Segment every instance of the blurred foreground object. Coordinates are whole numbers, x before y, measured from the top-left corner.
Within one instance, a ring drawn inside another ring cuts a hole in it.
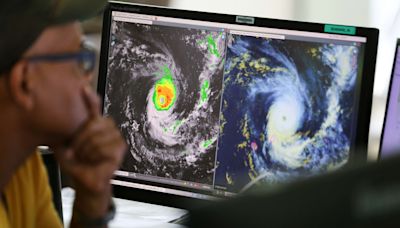
[[[400,156],[377,163],[355,167],[291,184],[285,187],[266,192],[259,191],[256,193],[196,210],[191,211],[191,219],[188,227],[311,227],[400,227],[400,170],[400,157]]]

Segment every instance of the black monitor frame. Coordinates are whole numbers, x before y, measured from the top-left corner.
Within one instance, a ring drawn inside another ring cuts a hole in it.
[[[360,91],[359,113],[357,120],[357,129],[355,143],[355,148],[351,151],[348,164],[355,162],[365,162],[367,159],[367,153],[371,110],[376,57],[379,31],[373,28],[356,27],[356,32],[354,36],[361,36],[367,38],[367,43],[365,47],[364,62],[362,69],[363,75]],[[148,14],[161,16],[174,17],[185,19],[192,19],[215,22],[247,25],[245,24],[236,22],[237,15],[231,15],[201,12],[174,9],[126,3],[114,2],[110,2],[104,12],[100,62],[98,88],[98,93],[104,97],[105,93],[106,78],[108,69],[107,63],[108,59],[109,32],[111,24],[112,11],[130,12],[140,14]],[[114,185],[114,195],[117,197],[163,205],[189,209],[202,204],[208,204],[205,200],[197,199],[174,195],[138,189],[130,188]],[[324,28],[325,24],[317,23],[301,22],[253,17],[255,19],[253,26],[284,29],[324,33]]]

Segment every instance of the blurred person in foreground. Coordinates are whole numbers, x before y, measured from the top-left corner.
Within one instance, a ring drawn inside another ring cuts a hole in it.
[[[126,144],[112,120],[101,116],[99,99],[90,86],[95,60],[95,52],[85,45],[80,27],[79,21],[97,15],[104,7],[107,1],[99,0],[19,0],[9,1],[0,2],[0,16],[2,23],[0,42],[0,188],[1,195],[0,212],[0,228],[13,227],[62,227],[61,221],[57,214],[52,202],[51,191],[43,162],[37,149],[38,145],[47,145],[52,150],[63,171],[70,176],[76,192],[71,222],[71,227],[106,227],[115,210],[111,199],[112,191],[110,181],[114,172],[119,166],[126,150]]]

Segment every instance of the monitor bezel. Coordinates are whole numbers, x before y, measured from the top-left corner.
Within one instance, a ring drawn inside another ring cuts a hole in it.
[[[111,21],[112,11],[128,12],[180,18],[187,19],[192,19],[233,24],[248,25],[236,22],[237,15],[222,14],[203,12],[183,10],[155,6],[127,3],[115,2],[111,1],[106,8],[103,16],[103,28],[101,46],[98,83],[98,92],[103,98],[105,93],[105,88],[108,66],[109,33],[111,25]],[[371,110],[376,57],[379,31],[373,28],[356,27],[356,34],[353,36],[361,36],[367,38],[367,42],[365,46],[365,57],[362,71],[363,73],[363,80],[360,86],[360,101],[358,109],[357,124],[357,129],[354,150],[350,153],[348,165],[354,162],[367,162],[367,153]],[[207,200],[198,199],[146,190],[125,187],[118,185],[114,185],[114,196],[116,197],[175,207],[188,209],[207,204]],[[324,33],[324,28],[325,24],[265,18],[254,17],[255,23],[250,26],[295,30]],[[102,108],[104,104],[102,100]]]
[[[382,156],[382,148],[383,140],[385,136],[385,128],[387,123],[388,107],[389,109],[390,96],[392,88],[393,80],[395,72],[396,63],[398,52],[400,52],[400,38],[398,38],[396,44],[393,61],[389,84],[388,89],[385,108],[384,117],[381,134],[379,147],[378,154],[378,161],[380,161],[385,158],[383,157]]]

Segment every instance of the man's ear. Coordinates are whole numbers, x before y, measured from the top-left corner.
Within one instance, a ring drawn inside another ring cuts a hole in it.
[[[34,101],[33,93],[32,88],[32,78],[29,78],[28,69],[28,62],[23,60],[16,63],[11,70],[9,74],[9,80],[10,94],[12,98],[18,106],[28,111],[33,109]]]

